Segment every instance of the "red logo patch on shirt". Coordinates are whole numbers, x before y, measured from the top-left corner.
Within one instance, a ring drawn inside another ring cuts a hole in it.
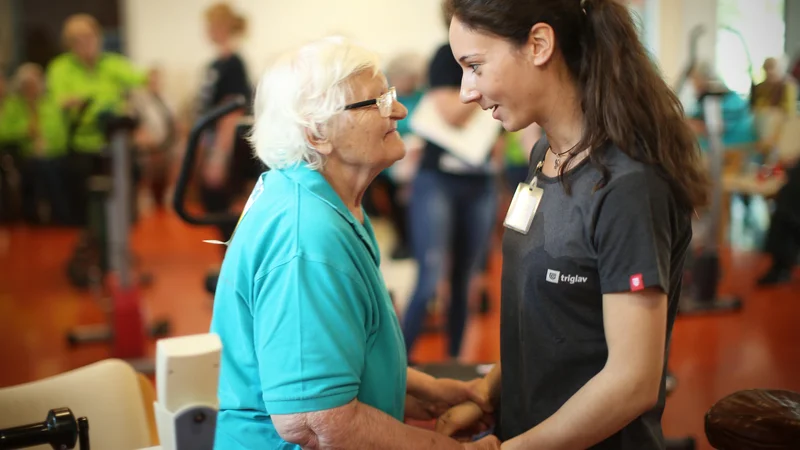
[[[644,288],[643,278],[642,274],[635,274],[630,277],[630,287],[631,291],[636,291],[643,290]]]

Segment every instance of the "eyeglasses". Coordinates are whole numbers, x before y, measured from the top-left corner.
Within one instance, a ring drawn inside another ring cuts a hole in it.
[[[390,117],[392,110],[393,102],[397,99],[396,90],[393,86],[386,93],[377,98],[354,103],[345,106],[345,110],[355,109],[365,107],[372,105],[377,105],[381,116],[384,117]]]

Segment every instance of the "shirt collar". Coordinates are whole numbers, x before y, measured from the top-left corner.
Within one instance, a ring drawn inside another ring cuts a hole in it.
[[[376,264],[380,265],[380,253],[371,223],[362,206],[362,212],[364,219],[363,225],[356,219],[330,184],[320,172],[310,168],[305,163],[301,163],[283,169],[272,169],[293,181],[328,205],[350,224],[356,233],[366,246]]]

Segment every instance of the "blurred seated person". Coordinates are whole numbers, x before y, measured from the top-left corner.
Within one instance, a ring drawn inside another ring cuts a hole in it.
[[[6,100],[2,120],[0,124],[0,135],[15,144],[19,150],[20,171],[22,176],[22,202],[24,218],[33,223],[46,223],[53,222],[61,224],[71,223],[71,219],[65,194],[67,185],[64,176],[64,159],[67,147],[67,127],[63,113],[58,103],[45,90],[43,69],[38,64],[26,63],[19,67],[14,78],[15,93]]]
[[[2,114],[2,110],[4,103],[5,98],[6,100],[7,94],[7,81],[4,72],[0,69],[0,114]]]
[[[710,65],[706,63],[699,63],[691,73],[690,78],[697,102],[687,110],[687,116],[692,127],[698,135],[700,148],[703,152],[707,152],[709,148],[704,107],[704,101],[707,95],[721,95],[722,124],[723,122],[721,139],[725,150],[751,150],[758,140],[753,117],[748,102],[737,93],[730,90],[714,72]]]
[[[148,82],[145,88],[133,91],[131,101],[134,110],[140,122],[134,136],[139,155],[138,159],[142,170],[142,183],[151,196],[157,208],[163,209],[165,205],[165,194],[170,181],[170,169],[169,165],[172,158],[172,151],[178,139],[178,130],[173,108],[169,106],[162,93],[162,82],[160,68],[151,68],[148,73]]]
[[[63,28],[63,40],[67,50],[49,63],[47,70],[47,83],[49,91],[61,107],[67,110],[71,128],[70,146],[74,153],[69,164],[75,171],[74,178],[69,181],[76,191],[73,195],[75,213],[82,219],[86,217],[87,196],[86,183],[89,176],[102,170],[102,160],[100,156],[107,144],[101,118],[107,114],[122,114],[126,112],[128,94],[131,89],[145,85],[147,72],[138,69],[123,55],[102,51],[102,30],[96,19],[88,14],[76,14],[66,19]]]
[[[17,219],[17,210],[16,205],[20,204],[16,186],[18,178],[15,157],[18,152],[13,141],[13,136],[7,136],[3,126],[4,122],[4,113],[7,103],[8,98],[7,85],[7,80],[4,72],[0,69],[0,222],[11,222]],[[8,242],[7,235],[0,235],[0,244]]]
[[[371,223],[361,204],[365,189],[380,172],[404,156],[405,149],[395,124],[407,115],[380,70],[376,54],[340,38],[325,38],[280,57],[259,83],[255,96],[252,141],[257,157],[272,169],[261,174],[226,251],[215,296],[211,331],[219,335],[223,344],[218,393],[219,403],[215,449],[268,449],[333,448],[340,449],[429,449],[500,448],[480,446],[497,440],[463,444],[435,432],[403,424],[405,417],[428,420],[444,411],[435,405],[455,404],[456,399],[470,397],[468,383],[430,377],[407,367],[402,333],[381,274],[378,247]]]
[[[4,120],[4,111],[7,104],[8,95],[8,91],[7,80],[3,71],[0,69],[0,125]],[[7,145],[8,139],[0,130],[0,151]]]

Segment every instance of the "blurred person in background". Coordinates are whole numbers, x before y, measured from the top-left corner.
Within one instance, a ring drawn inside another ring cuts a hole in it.
[[[132,105],[140,121],[139,127],[136,131],[134,138],[139,150],[139,159],[142,170],[142,182],[145,193],[149,193],[158,209],[163,209],[166,199],[166,191],[170,182],[170,164],[174,147],[178,139],[179,132],[174,110],[167,102],[162,92],[162,74],[159,68],[154,67],[149,70],[147,87],[132,92]]]
[[[247,23],[245,17],[239,14],[227,3],[216,3],[205,10],[205,21],[207,36],[215,48],[216,56],[205,69],[204,82],[200,90],[198,114],[202,115],[237,96],[244,96],[249,106],[252,100],[252,88],[245,62],[239,53],[240,40],[246,31]],[[246,112],[239,110],[226,115],[217,122],[216,128],[206,133],[202,141],[202,146],[200,192],[201,202],[205,210],[210,213],[223,213],[228,211],[244,187],[245,179],[254,175],[238,169],[240,155],[234,154],[237,123]],[[231,237],[234,227],[225,225],[218,228],[221,241],[225,242]],[[244,156],[245,161],[253,161],[253,166],[249,167],[247,172],[260,172],[251,168],[255,165],[254,159],[249,154]]]
[[[7,95],[7,80],[4,72],[0,69],[0,114],[2,114],[2,108]]]
[[[403,328],[407,351],[411,355],[418,337],[425,325],[429,302],[435,298],[440,281],[447,275],[449,293],[446,312],[447,356],[456,361],[460,356],[469,310],[469,300],[474,277],[484,265],[494,226],[498,202],[496,151],[492,152],[483,164],[476,166],[467,164],[439,145],[427,140],[421,153],[417,171],[412,184],[409,211],[410,236],[413,255],[418,265],[417,282],[403,320]],[[437,48],[427,71],[428,81],[426,96],[430,96],[437,113],[451,126],[463,129],[472,115],[481,111],[476,104],[463,105],[459,98],[462,71],[448,43]]]
[[[31,223],[51,223],[64,224],[69,223],[70,215],[66,194],[67,186],[64,176],[65,157],[67,148],[67,124],[60,105],[45,90],[45,81],[42,67],[33,63],[25,63],[17,69],[14,79],[14,93],[5,102],[4,110],[0,124],[0,136],[19,149],[19,160],[22,183],[22,204],[24,218]]]
[[[2,124],[4,117],[4,112],[6,108],[8,97],[8,82],[4,73],[1,69],[0,71],[0,124]],[[3,134],[2,129],[0,129],[0,151],[11,145],[11,139],[7,137]],[[0,165],[0,171],[2,168]]]
[[[700,147],[705,153],[709,150],[705,113],[703,104],[705,99],[708,95],[720,95],[723,125],[721,138],[725,150],[752,150],[758,141],[753,114],[747,101],[737,93],[730,90],[716,73],[710,63],[702,62],[697,64],[689,76],[694,92],[695,102],[687,112],[690,125],[698,136]]]
[[[767,58],[763,65],[765,80],[754,87],[751,100],[752,109],[757,121],[759,140],[759,150],[768,155],[774,151],[786,124],[797,116],[798,100],[798,90],[796,80],[788,75],[782,61],[777,58]]]
[[[69,164],[72,172],[69,178],[72,194],[72,210],[78,223],[85,223],[87,218],[88,192],[86,183],[90,175],[103,171],[104,159],[101,155],[107,145],[103,123],[103,117],[110,114],[127,114],[129,94],[132,89],[144,86],[147,80],[147,72],[134,66],[125,56],[102,50],[102,29],[95,18],[87,14],[75,14],[66,19],[63,28],[63,40],[67,50],[49,63],[46,73],[48,91],[59,105],[66,110],[70,128],[68,147],[71,152]]]
[[[13,136],[6,136],[3,125],[4,117],[8,96],[8,83],[4,71],[0,69],[0,222],[13,222],[17,217],[17,209],[20,202],[18,195],[19,177],[15,159],[18,151],[13,141]],[[0,250],[4,249],[8,241],[7,231],[0,229]]]
[[[800,190],[800,167],[797,157],[790,161],[783,161],[789,167],[786,173],[786,182],[775,198],[773,212],[771,217],[764,248],[765,253],[769,255],[771,264],[757,282],[758,286],[770,286],[788,283],[792,278],[792,272],[800,255]],[[767,58],[763,64],[767,79],[755,87],[753,103],[756,114],[777,114],[778,126],[767,135],[762,137],[762,149],[769,152],[774,149],[784,125],[797,116],[797,87],[796,80],[787,74],[778,58]]]
[[[771,57],[764,61],[763,68],[765,75],[765,80],[754,87],[752,103],[755,110],[766,109],[778,109],[784,112],[787,116],[792,117],[797,116],[797,100],[798,92],[797,81],[787,73],[785,66],[778,58]]]
[[[792,280],[792,273],[800,255],[800,201],[800,164],[796,158],[792,161],[786,161],[789,168],[786,172],[786,182],[775,197],[773,212],[770,219],[770,223],[765,242],[764,251],[770,258],[770,266],[758,280],[756,285],[763,286],[768,286],[784,284]]]
[[[397,130],[406,145],[406,156],[387,169],[381,172],[369,189],[368,197],[364,198],[372,203],[372,197],[381,192],[386,194],[389,211],[388,212],[396,237],[395,246],[391,253],[392,259],[405,259],[411,257],[408,235],[407,213],[410,185],[415,173],[423,141],[411,131],[409,118],[413,113],[422,96],[426,62],[422,57],[414,53],[405,53],[397,56],[390,61],[385,71],[389,83],[395,87],[397,98],[408,109],[408,116],[397,122]]]

